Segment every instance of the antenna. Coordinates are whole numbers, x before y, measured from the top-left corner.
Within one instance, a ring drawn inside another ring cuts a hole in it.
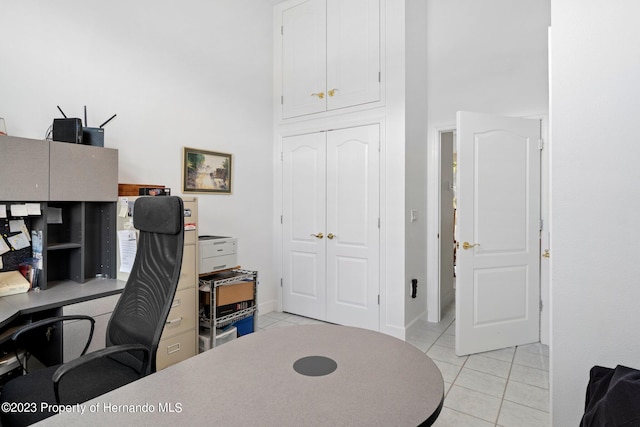
[[[109,122],[114,118],[115,118],[117,114],[114,114],[114,115],[102,124],[100,125],[100,129],[101,128]]]
[[[58,109],[66,120],[67,117],[60,107],[58,105],[57,107]]]

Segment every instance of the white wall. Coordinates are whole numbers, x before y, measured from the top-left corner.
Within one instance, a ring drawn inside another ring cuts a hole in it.
[[[385,8],[384,48],[385,62],[383,71],[386,75],[385,81],[384,136],[382,151],[383,164],[381,170],[382,192],[381,207],[382,224],[381,245],[382,250],[381,263],[381,299],[381,331],[404,340],[406,322],[405,309],[408,297],[405,273],[405,249],[406,210],[405,191],[406,161],[405,157],[406,135],[405,119],[406,107],[406,37],[405,30],[406,4],[410,0],[385,0],[381,3]]]
[[[548,59],[547,30],[550,23],[550,0],[428,0],[428,21],[427,43],[428,59],[427,77],[429,138],[428,161],[428,201],[429,229],[427,233],[429,306],[429,320],[434,322],[438,284],[438,246],[439,208],[438,204],[439,146],[437,131],[455,127],[455,116],[457,111],[464,110],[512,116],[543,116],[548,114]]]
[[[640,29],[637,18],[640,14],[640,3],[622,0],[552,0],[551,113],[552,155],[552,236],[551,255],[552,269],[551,406],[554,426],[578,425],[584,408],[585,393],[591,367],[596,364],[613,367],[619,364],[640,369],[640,342],[636,333],[640,320],[639,252],[636,246],[640,238],[638,223],[640,180],[639,158],[640,110]]]
[[[97,126],[117,112],[117,117],[105,127],[105,146],[119,149],[119,181],[125,183],[161,184],[170,187],[175,195],[181,194],[182,147],[186,146],[234,154],[233,196],[199,195],[200,234],[232,235],[239,238],[239,262],[243,267],[260,270],[259,302],[268,309],[274,300],[272,205],[273,183],[271,102],[272,92],[272,2],[249,0],[187,0],[179,2],[160,0],[89,2],[78,0],[30,0],[22,2],[3,2],[0,17],[0,117],[5,117],[10,135],[42,139],[53,118],[61,117],[55,106],[59,104],[69,117],[82,117],[83,106],[87,105],[90,125]]]
[[[406,296],[405,311],[405,321],[408,327],[418,319],[426,316],[427,301],[426,272],[426,248],[427,210],[426,206],[427,194],[426,184],[427,180],[426,168],[428,131],[427,114],[427,0],[406,1],[406,21],[405,26],[406,36],[406,101],[405,182],[406,205],[405,218],[405,276],[404,291]],[[417,298],[411,298],[411,279],[418,279]],[[415,219],[411,222],[411,211],[415,212]]]

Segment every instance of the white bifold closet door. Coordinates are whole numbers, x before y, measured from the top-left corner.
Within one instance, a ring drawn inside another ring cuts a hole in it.
[[[330,131],[283,137],[283,284],[283,311],[325,321],[375,330],[379,329],[379,150],[380,139],[379,125],[375,124]]]

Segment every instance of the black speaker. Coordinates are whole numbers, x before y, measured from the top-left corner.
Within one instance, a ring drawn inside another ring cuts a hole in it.
[[[81,118],[66,118],[64,119],[54,119],[53,126],[53,141],[67,142],[81,144],[83,135]]]
[[[104,128],[97,128],[83,127],[83,137],[82,142],[84,145],[88,145],[100,147],[104,147]]]

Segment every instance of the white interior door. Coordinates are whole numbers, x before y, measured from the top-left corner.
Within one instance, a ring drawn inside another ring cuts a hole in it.
[[[540,124],[538,120],[502,117],[468,112],[457,112],[457,241],[460,246],[457,252],[456,309],[456,354],[465,355],[539,341],[539,307],[540,295],[539,280],[540,258]]]
[[[326,225],[326,173],[325,132],[287,137],[283,139],[283,297],[283,310],[288,312],[326,321],[326,241],[324,237]]]
[[[379,284],[379,126],[371,125],[327,132],[327,315],[327,321],[340,324],[378,330],[379,316],[378,302]]]

